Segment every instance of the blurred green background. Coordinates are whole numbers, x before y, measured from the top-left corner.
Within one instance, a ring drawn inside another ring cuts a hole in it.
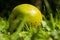
[[[60,0],[0,0],[0,40],[60,40]],[[23,3],[27,4],[31,4],[37,7],[42,13],[43,14],[43,18],[41,26],[40,26],[36,28],[32,27],[30,28],[29,29],[27,25],[25,28],[24,23],[23,21],[21,24],[19,24],[18,28],[16,28],[17,31],[10,35],[10,32],[8,31],[9,25],[8,19],[10,14],[11,14],[12,9],[16,6],[21,4],[25,4]],[[20,30],[23,29],[22,31]],[[24,29],[23,27],[24,25]],[[17,34],[18,32],[19,34]],[[20,28],[20,29],[19,30],[19,28]],[[20,32],[21,33],[19,33],[19,32]]]

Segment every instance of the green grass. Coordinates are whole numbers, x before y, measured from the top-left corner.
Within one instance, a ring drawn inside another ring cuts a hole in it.
[[[51,13],[50,13],[49,17],[49,21],[43,14],[43,18],[42,23],[40,26],[35,27],[29,26],[26,24],[25,23],[23,20],[18,27],[17,26],[16,31],[11,34],[10,33],[9,31],[8,33],[8,29],[9,25],[8,21],[2,18],[0,18],[0,36],[1,40],[60,40],[60,22],[59,15],[57,15],[56,14],[55,19]],[[6,36],[3,36],[4,35]]]
[[[47,0],[44,0],[45,6],[46,7],[44,10],[44,13],[46,13],[47,12],[49,14],[45,16],[45,15],[42,15],[43,16],[43,19],[41,25],[40,26],[34,27],[32,26],[31,25],[29,26],[24,22],[24,20],[19,25],[14,32],[10,34],[10,32],[8,30],[10,27],[9,27],[9,23],[8,20],[5,19],[3,18],[0,18],[0,40],[60,40],[60,15],[58,10],[56,10],[57,12],[55,13],[56,15],[53,17],[53,13]],[[47,17],[50,19],[47,19]],[[47,8],[47,10],[46,9]],[[49,10],[47,11],[47,10]],[[46,17],[47,16],[47,17]],[[49,17],[48,16],[49,16]]]

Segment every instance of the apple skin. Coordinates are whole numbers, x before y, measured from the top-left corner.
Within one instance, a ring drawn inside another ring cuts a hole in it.
[[[37,26],[41,24],[42,20],[42,15],[40,10],[36,7],[30,4],[23,4],[16,6],[12,11],[11,15],[9,17],[10,29],[15,30],[21,20],[25,20],[27,24],[33,26]]]

